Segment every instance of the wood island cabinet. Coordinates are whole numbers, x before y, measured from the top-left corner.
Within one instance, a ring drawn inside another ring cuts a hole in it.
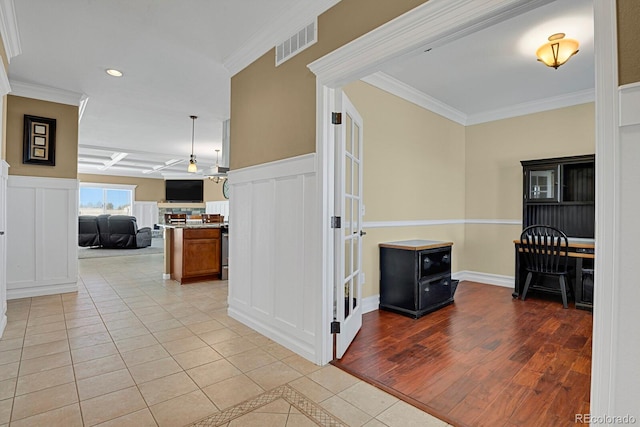
[[[221,228],[181,228],[177,227],[172,230],[173,234],[171,246],[171,278],[181,283],[188,283],[205,280],[219,279],[221,271]]]

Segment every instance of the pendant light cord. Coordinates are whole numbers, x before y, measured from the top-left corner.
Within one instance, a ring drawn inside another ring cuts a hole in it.
[[[192,149],[191,156],[193,159],[194,151],[194,137],[195,123],[195,119],[197,119],[197,116],[192,116],[194,115],[190,116],[192,120]]]

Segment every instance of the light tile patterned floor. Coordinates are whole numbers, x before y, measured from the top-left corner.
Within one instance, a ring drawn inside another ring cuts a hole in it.
[[[79,261],[80,279],[78,292],[8,301],[8,323],[0,342],[0,426],[136,426],[232,426],[391,426],[442,426],[446,424],[331,366],[316,366],[226,315],[227,282],[217,281],[181,286],[175,282],[162,280],[163,255],[153,255],[84,259]]]

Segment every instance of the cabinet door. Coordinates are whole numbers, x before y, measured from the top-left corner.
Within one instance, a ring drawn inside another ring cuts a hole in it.
[[[184,239],[183,248],[183,268],[184,276],[188,277],[193,276],[199,276],[211,274],[216,274],[220,272],[220,243],[219,239],[207,238],[209,239]]]
[[[554,165],[547,167],[531,168],[526,170],[525,177],[525,197],[531,202],[557,202],[559,199],[558,189],[559,177],[559,169],[558,165]]]
[[[418,310],[426,310],[443,304],[451,300],[452,296],[451,279],[450,275],[445,276],[428,280],[424,279],[420,281],[418,292],[418,303],[419,305]]]

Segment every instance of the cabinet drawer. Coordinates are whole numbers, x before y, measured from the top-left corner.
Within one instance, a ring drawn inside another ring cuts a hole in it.
[[[439,275],[450,273],[451,269],[451,253],[450,248],[443,249],[429,250],[420,252],[420,272],[419,277]]]
[[[440,305],[452,299],[452,283],[450,275],[440,276],[440,277],[428,280],[422,280],[419,282],[418,297],[418,310],[424,310],[430,307]]]
[[[184,239],[199,239],[216,238],[220,238],[220,228],[194,228],[192,229],[184,229]]]

